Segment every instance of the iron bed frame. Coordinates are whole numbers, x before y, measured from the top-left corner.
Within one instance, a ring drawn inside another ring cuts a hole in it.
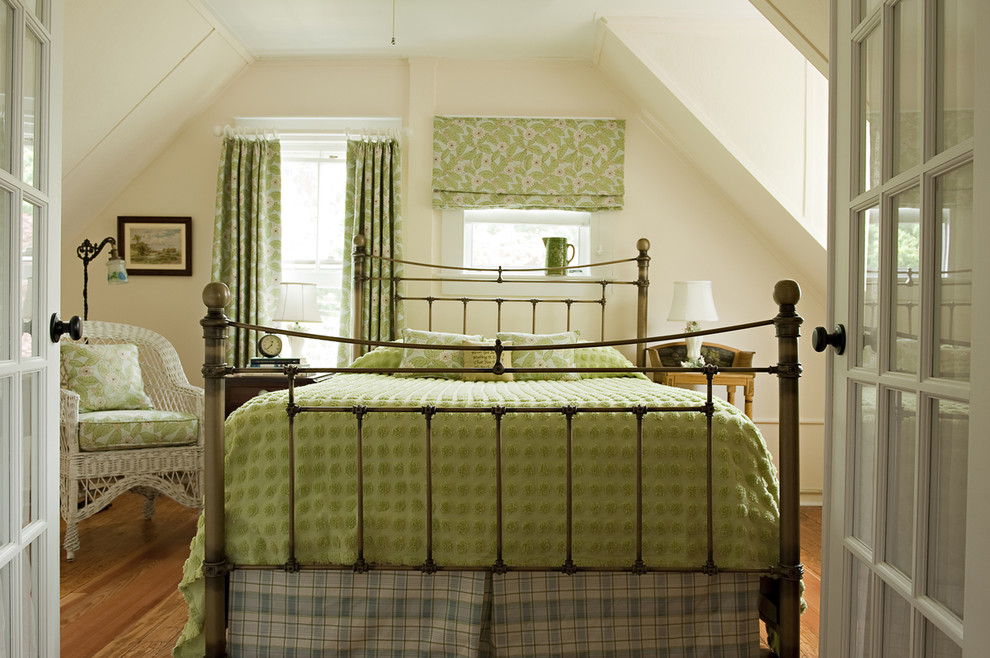
[[[676,407],[678,411],[696,411],[707,415],[707,497],[707,558],[705,564],[690,568],[667,568],[642,563],[642,464],[637,464],[636,538],[637,554],[632,564],[623,568],[585,567],[574,564],[571,554],[571,421],[578,414],[602,412],[628,412],[637,418],[637,443],[641,445],[643,416],[648,413],[670,411],[676,408],[654,407],[485,407],[302,407],[295,403],[295,376],[303,374],[368,371],[363,369],[285,367],[283,371],[288,380],[289,527],[294,529],[294,417],[300,413],[349,413],[355,416],[358,461],[358,560],[352,565],[301,565],[295,558],[294,534],[290,529],[288,561],[278,565],[232,565],[225,555],[224,480],[224,400],[226,375],[252,371],[224,363],[228,327],[351,344],[356,356],[361,350],[381,346],[401,347],[402,343],[326,336],[230,321],[223,312],[231,297],[226,285],[210,282],[202,292],[207,311],[202,323],[205,346],[203,373],[205,381],[205,550],[204,555],[206,656],[225,656],[228,573],[235,568],[300,569],[416,569],[430,574],[440,569],[487,570],[498,574],[511,570],[572,572],[582,571],[693,571],[713,575],[721,571],[748,571],[762,574],[759,616],[779,634],[779,655],[788,658],[799,656],[802,565],[800,559],[799,524],[799,380],[798,341],[802,319],[795,310],[801,291],[793,280],[778,281],[772,294],[779,311],[772,319],[701,331],[693,335],[707,335],[774,325],[778,344],[778,363],[765,367],[721,368],[721,372],[751,372],[777,375],[779,388],[779,562],[764,569],[720,569],[713,559],[712,516],[712,378],[720,369],[712,364],[699,368],[646,367],[645,344],[682,338],[685,334],[646,337],[649,251],[649,240],[639,239],[636,258],[583,266],[588,268],[635,261],[638,273],[634,281],[601,280],[602,297],[590,301],[602,307],[602,341],[581,343],[581,347],[636,346],[636,372],[649,373],[685,370],[707,374],[707,403],[694,408]],[[429,442],[426,451],[426,554],[421,565],[371,565],[364,561],[361,425],[366,414],[380,412],[410,413],[423,415],[428,443],[433,416],[443,413],[488,413],[494,417],[496,446],[501,440],[501,420],[505,414],[523,412],[561,413],[566,417],[567,451],[566,554],[562,564],[536,568],[507,566],[502,559],[501,469],[499,451],[496,447],[497,498],[497,554],[490,567],[437,565],[432,556],[432,510],[428,500],[432,489]],[[637,288],[636,339],[604,340],[605,290],[615,284],[631,284]],[[354,251],[354,337],[363,335],[360,306],[370,277],[368,264],[376,258],[410,267],[439,267],[432,265],[372,256],[365,251],[363,236],[356,236]],[[428,303],[431,329],[433,305],[439,301],[458,301],[463,305],[464,327],[470,303],[485,302],[497,304],[500,326],[502,305],[516,301],[497,297],[438,297],[430,295],[401,299]],[[444,349],[493,349],[497,357],[493,369],[461,370],[465,372],[534,372],[534,369],[502,367],[501,354],[526,348],[503,345],[499,342],[489,348],[450,346],[435,346]],[[477,281],[456,276],[424,278],[389,276],[397,300],[403,281]],[[569,326],[571,305],[583,300],[558,298],[522,300],[533,305],[534,334],[538,303],[565,304]],[[493,282],[505,282],[507,270],[497,268]],[[443,372],[447,369],[415,369],[420,374]],[[377,373],[409,372],[402,369],[373,369]],[[569,368],[563,372],[587,372],[594,369]]]

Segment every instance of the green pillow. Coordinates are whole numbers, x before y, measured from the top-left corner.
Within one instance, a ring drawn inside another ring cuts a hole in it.
[[[479,335],[466,335],[460,334],[406,329],[402,329],[403,343],[411,344],[404,347],[400,367],[423,368],[464,368],[464,350],[442,350],[417,348],[414,344],[439,345],[459,345],[467,343],[479,343],[483,341],[483,337]],[[424,373],[420,374],[410,373],[402,376],[415,376],[454,379],[460,379],[460,373]]]
[[[610,346],[601,346],[575,349],[575,367],[584,368],[608,368],[612,367],[631,368],[635,366],[624,355],[615,348]],[[644,374],[636,372],[601,372],[597,373],[580,373],[580,378],[617,377],[634,377],[648,379]]]
[[[463,351],[464,367],[469,368],[486,368],[491,369],[495,363],[495,352],[486,350]],[[513,374],[507,372],[497,375],[491,372],[485,373],[463,373],[461,378],[466,381],[510,381],[514,378]],[[501,354],[501,363],[506,368],[512,367],[512,353],[507,351]],[[476,346],[492,346],[493,342],[486,341],[482,343],[477,343]],[[503,343],[504,347],[512,344]]]
[[[513,368],[568,368],[575,367],[574,349],[558,349],[556,350],[529,350],[512,352]],[[579,333],[574,331],[553,334],[536,334],[505,332],[500,332],[495,335],[503,344],[510,343],[516,346],[551,345],[576,343]],[[515,380],[547,380],[551,379],[574,380],[581,379],[578,373],[558,373],[514,373]]]
[[[153,408],[152,402],[145,392],[138,356],[138,347],[133,344],[108,344],[90,345],[78,343],[62,343],[61,348],[61,377],[65,387],[80,396],[80,412],[86,412],[127,409],[132,410]]]

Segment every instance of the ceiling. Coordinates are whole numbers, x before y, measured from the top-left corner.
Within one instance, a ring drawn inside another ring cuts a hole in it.
[[[199,0],[242,46],[256,58],[345,56],[350,57],[427,57],[469,59],[541,59],[545,58],[592,59],[597,18],[639,16],[654,18],[674,17],[725,18],[754,16],[754,9],[749,0],[280,0]]]

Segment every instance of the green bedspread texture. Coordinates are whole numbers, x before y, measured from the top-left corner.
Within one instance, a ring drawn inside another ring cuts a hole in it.
[[[580,380],[470,381],[371,374],[339,374],[323,382],[295,390],[299,405],[437,407],[539,406],[555,409],[547,414],[507,414],[502,421],[504,560],[509,567],[562,565],[565,554],[566,423],[561,406],[698,406],[704,402],[703,393],[657,385],[643,376],[583,376]],[[226,421],[226,549],[234,564],[282,564],[288,557],[288,498],[287,391],[261,395],[236,410]],[[643,421],[643,559],[647,566],[698,567],[706,558],[706,424],[699,412],[647,413]],[[573,562],[578,566],[630,566],[636,556],[636,419],[632,413],[578,413],[573,420]],[[436,414],[432,421],[433,516],[434,558],[438,565],[492,565],[495,560],[496,532],[495,422],[491,413]],[[364,558],[371,563],[418,565],[426,558],[426,423],[423,414],[379,412],[364,417]],[[758,429],[740,410],[717,399],[714,420],[714,559],[720,568],[766,568],[778,561],[778,493],[775,467]],[[349,413],[300,413],[296,418],[296,557],[301,563],[350,564],[357,558],[356,417]],[[202,518],[179,586],[189,606],[189,619],[174,653],[178,656],[203,655]],[[397,351],[380,348],[356,361],[353,366],[390,367]],[[585,358],[614,365],[617,352],[611,348],[587,348]]]

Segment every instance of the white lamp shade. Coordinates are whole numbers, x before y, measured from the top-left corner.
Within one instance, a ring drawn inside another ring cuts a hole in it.
[[[711,281],[675,281],[673,299],[667,319],[671,321],[693,321],[698,322],[719,320],[712,295]]]
[[[273,317],[273,321],[288,322],[322,322],[317,301],[317,284],[311,283],[283,282],[280,286],[279,300]]]

